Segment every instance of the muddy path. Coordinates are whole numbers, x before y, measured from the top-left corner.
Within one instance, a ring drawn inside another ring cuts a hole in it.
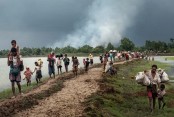
[[[25,94],[21,98],[21,95],[14,99],[8,99],[2,102],[0,102],[0,117],[12,116],[15,117],[50,117],[78,117],[82,116],[83,111],[85,107],[83,107],[82,102],[84,102],[86,98],[99,90],[99,87],[98,80],[102,79],[102,77],[103,69],[101,65],[97,65],[90,69],[88,73],[84,73],[84,70],[80,70],[79,74],[76,78],[71,72],[58,77],[56,79],[52,79],[35,89]],[[119,63],[114,63],[117,64],[123,64],[126,62],[117,62]]]
[[[99,88],[96,80],[100,79],[101,77],[102,72],[102,68],[94,68],[90,70],[88,74],[86,73],[82,75],[80,75],[76,78],[71,79],[64,82],[64,88],[60,91],[52,95],[51,96],[40,101],[39,100],[39,104],[35,106],[30,109],[28,109],[15,115],[15,117],[21,117],[24,115],[31,117],[51,117],[49,116],[56,117],[75,117],[82,116],[83,107],[81,104],[85,99],[93,93],[95,93],[98,89]]]

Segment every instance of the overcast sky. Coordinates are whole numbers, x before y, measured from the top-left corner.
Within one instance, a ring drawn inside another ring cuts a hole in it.
[[[109,41],[116,45],[122,37],[127,37],[131,39],[135,44],[142,45],[144,41],[148,39],[166,41],[173,37],[174,39],[174,32],[173,28],[174,24],[174,0],[0,0],[0,49],[6,49],[10,47],[10,41],[14,39],[16,40],[20,47],[40,47],[44,46],[59,47],[70,45],[77,47],[85,44],[89,44],[92,46],[109,43]]]

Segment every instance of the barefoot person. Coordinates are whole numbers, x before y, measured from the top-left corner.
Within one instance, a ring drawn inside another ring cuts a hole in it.
[[[89,58],[86,58],[85,65],[85,70],[88,74],[89,67],[90,61],[89,63]]]
[[[55,78],[55,65],[56,59],[55,61],[55,56],[54,52],[50,52],[52,53],[48,55],[48,57],[47,61],[49,62],[48,65],[49,75],[51,79],[51,77],[52,73],[54,78]]]
[[[108,58],[105,54],[103,62],[103,70],[104,72],[108,61]]]
[[[16,48],[12,48],[10,52],[12,56],[12,58],[10,58],[11,59],[13,60],[11,62],[10,60],[9,62],[9,56],[8,59],[8,66],[10,66],[10,69],[9,78],[11,82],[12,88],[13,96],[16,96],[15,89],[15,81],[18,87],[20,95],[21,93],[21,85],[20,84],[21,80],[21,76],[20,67],[19,67],[21,63],[20,60],[19,55],[17,55],[17,49]]]
[[[17,50],[17,55],[20,55],[20,49],[18,45],[17,44],[16,40],[12,40],[11,42],[12,48],[16,48]]]
[[[37,84],[41,81],[42,75],[41,66],[37,63],[39,62],[35,62],[35,68],[33,72],[33,73],[36,72],[36,75],[35,76]]]
[[[58,76],[60,72],[61,74],[62,72],[62,58],[60,57],[58,57],[57,62]]]
[[[21,56],[19,56],[20,52],[19,46],[17,46],[16,40],[12,40],[11,43],[12,46],[11,49],[14,48],[16,48],[17,52],[17,54],[19,57]],[[13,56],[11,51],[9,51],[8,56],[9,62],[12,63],[13,59],[12,61]]]
[[[70,60],[67,56],[67,54],[65,54],[65,58],[63,59],[65,68],[65,71],[68,72],[68,65],[69,67]],[[72,60],[73,62],[73,59]]]
[[[89,57],[91,66],[92,64],[93,66],[93,56],[90,52]]]
[[[24,71],[25,79],[24,77],[24,81],[26,78],[27,84],[27,86],[31,85],[31,77],[33,73],[31,71],[29,67],[26,67],[26,71]]]
[[[77,58],[78,57],[74,57],[73,64],[73,72],[76,77],[77,75],[77,74],[79,62]]]
[[[158,91],[158,100],[159,108],[160,110],[162,105],[162,110],[166,104],[164,100],[164,96],[166,93],[165,89],[165,85],[163,83],[162,85],[161,83],[160,88]],[[163,104],[163,105],[160,104],[164,103]]]
[[[151,84],[148,86],[147,87],[147,91],[149,100],[149,104],[151,112],[154,110],[152,109],[155,109],[156,100],[157,96],[157,87],[159,87],[160,81],[161,83],[160,77],[156,70],[157,70],[157,65],[152,65],[151,71],[147,74],[147,75],[149,79]]]

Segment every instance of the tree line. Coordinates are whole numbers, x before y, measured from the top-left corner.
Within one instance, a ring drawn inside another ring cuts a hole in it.
[[[140,47],[136,46],[135,45],[129,38],[124,38],[122,39],[121,40],[119,46],[115,46],[111,43],[109,42],[107,46],[105,47],[102,45],[98,45],[100,46],[93,47],[89,45],[85,45],[81,47],[77,48],[70,46],[71,45],[61,48],[58,47],[54,48],[48,48],[44,47],[40,48],[31,48],[25,47],[21,49],[20,50],[21,55],[24,56],[44,56],[48,55],[51,51],[53,51],[57,54],[64,53],[99,53],[103,53],[106,51],[112,50],[123,51],[141,51],[139,52],[147,51],[160,52],[170,53],[174,53],[174,39],[171,38],[169,43],[164,42],[160,41],[154,41],[146,40],[145,45]],[[0,53],[0,57],[6,57],[9,51],[10,50],[1,50]]]

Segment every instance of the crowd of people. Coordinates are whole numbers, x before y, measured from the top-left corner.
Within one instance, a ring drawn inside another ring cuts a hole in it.
[[[15,98],[16,94],[15,87],[15,83],[17,84],[19,92],[22,96],[21,87],[21,83],[20,85],[21,79],[21,74],[23,70],[24,72],[24,76],[23,80],[26,80],[27,87],[31,85],[31,79],[33,74],[35,73],[35,77],[37,84],[40,82],[41,82],[42,74],[43,61],[40,59],[36,60],[34,63],[35,68],[32,71],[27,65],[24,70],[24,66],[22,58],[20,54],[20,49],[18,45],[17,44],[16,40],[12,40],[11,43],[11,48],[8,54],[7,61],[8,66],[10,67],[9,78],[10,79],[12,88],[13,96],[12,98]],[[55,78],[56,74],[55,70],[55,66],[57,66],[57,70],[58,74],[62,74],[62,68],[64,63],[65,72],[67,72],[69,71],[70,59],[67,55],[68,54],[60,55],[56,55],[54,54],[56,53],[52,52],[47,56],[48,66],[48,73],[50,77],[51,78]],[[72,59],[72,67],[74,75],[75,76],[77,77],[79,62],[78,58],[75,56],[73,56]],[[84,65],[85,71],[88,72],[89,66],[90,64],[93,65],[93,55],[91,54],[88,55],[90,56],[83,61]]]
[[[21,71],[25,70],[24,69],[23,61],[20,54],[20,49],[18,45],[17,44],[16,40],[12,40],[11,43],[12,46],[11,49],[8,54],[8,66],[10,66],[10,69],[9,78],[11,82],[12,86],[12,91],[14,96],[16,95],[15,90],[15,81],[17,85],[19,90],[19,93],[22,94],[21,91],[21,83],[20,85],[21,79]],[[70,61],[70,58],[65,54],[56,55],[54,54],[56,53],[52,52],[47,56],[48,66],[48,71],[50,78],[55,78],[56,74],[55,70],[55,66],[57,66],[57,69],[58,75],[62,74],[62,68],[64,64],[65,72],[68,72],[69,68],[70,62],[72,62],[72,70],[74,74],[74,76],[77,76],[79,64],[80,64],[78,59],[76,56],[72,56],[72,61]],[[129,56],[133,57],[133,54],[129,52],[118,52],[115,50],[110,50],[109,52],[105,52],[105,53],[99,56],[99,59],[103,65],[103,71],[112,75],[116,73],[116,69],[113,67],[113,63],[116,62],[116,58],[118,58],[120,60],[129,60]],[[34,63],[35,68],[32,71],[27,65],[24,73],[25,77],[22,79],[27,81],[27,86],[30,86],[31,84],[31,79],[33,74],[35,73],[35,77],[37,84],[41,81],[42,75],[42,69],[43,61],[40,59]],[[93,65],[94,61],[93,59],[93,55],[90,53],[88,57],[83,59],[84,68],[87,74],[90,65]],[[138,56],[137,52],[134,56]]]
[[[14,97],[16,96],[15,87],[15,83],[17,84],[19,92],[22,96],[20,81],[21,83],[21,71],[23,71],[24,70],[24,73],[25,77],[23,79],[27,81],[27,86],[31,86],[31,77],[35,72],[35,76],[37,84],[41,81],[42,75],[43,60],[39,59],[34,63],[35,67],[32,71],[27,65],[25,70],[24,69],[24,68],[23,61],[20,54],[20,49],[15,40],[12,40],[11,43],[12,46],[8,54],[8,59],[7,63],[10,68],[9,77],[9,78],[11,82],[12,90]],[[159,108],[164,108],[165,104],[164,97],[165,93],[165,85],[161,84],[160,75],[156,72],[157,68],[157,65],[152,65],[152,68],[150,72],[144,71],[150,82],[150,83],[147,87],[147,94],[149,101],[149,106],[151,111],[153,111],[155,107],[156,98],[158,98]],[[48,72],[51,79],[53,74],[53,78],[55,78],[56,74],[55,70],[55,66],[57,66],[57,69],[58,75],[62,74],[62,68],[64,64],[65,72],[68,72],[70,63],[72,63],[72,70],[74,74],[75,78],[76,76],[77,78],[80,61],[79,63],[78,57],[74,56],[72,56],[71,62],[70,59],[66,54],[55,55],[55,54],[56,53],[52,52],[47,56],[48,66]],[[113,67],[114,62],[119,61],[127,61],[132,58],[144,58],[144,55],[142,53],[138,52],[121,51],[121,52],[115,50],[111,50],[108,52],[106,52],[98,57],[100,61],[102,65],[103,63],[103,72],[108,73],[111,75],[117,74],[117,70]],[[91,64],[92,66],[94,62],[93,57],[93,55],[90,53],[88,57],[83,59],[84,70],[88,73],[89,67]],[[145,59],[147,59],[146,55]]]

